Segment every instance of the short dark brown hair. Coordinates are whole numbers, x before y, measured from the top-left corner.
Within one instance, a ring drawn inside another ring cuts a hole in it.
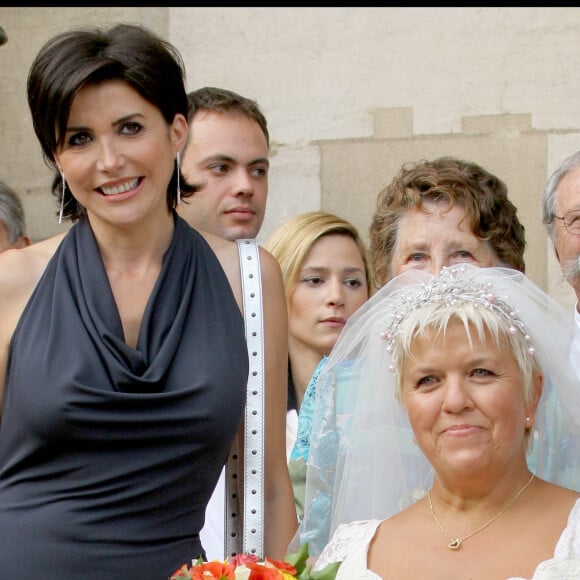
[[[179,51],[171,44],[142,26],[130,24],[118,24],[109,29],[84,28],[63,32],[49,39],[40,50],[29,71],[27,85],[28,102],[35,132],[42,148],[44,159],[56,172],[53,182],[52,190],[60,205],[63,194],[61,177],[55,164],[55,153],[63,145],[72,102],[83,87],[113,80],[122,80],[158,109],[168,124],[173,122],[176,114],[182,114],[187,120],[188,110],[187,94],[185,88],[185,67]],[[85,214],[85,208],[75,200],[67,185],[64,193],[63,218],[75,221]],[[175,207],[177,200],[177,167],[168,186],[167,200],[169,208]],[[180,174],[180,187],[182,198],[191,195],[199,186],[190,186]]]
[[[228,89],[210,86],[207,86],[188,93],[189,112],[188,119],[190,123],[198,111],[205,111],[221,113],[233,111],[239,112],[257,123],[265,136],[268,147],[270,139],[268,128],[267,121],[258,104],[255,100],[248,98]]]

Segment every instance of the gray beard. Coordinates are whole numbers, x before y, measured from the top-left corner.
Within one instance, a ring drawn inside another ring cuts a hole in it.
[[[572,286],[576,282],[580,281],[580,255],[568,261],[562,269],[565,278]]]

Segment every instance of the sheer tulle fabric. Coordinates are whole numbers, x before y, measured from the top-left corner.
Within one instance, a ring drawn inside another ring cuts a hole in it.
[[[339,524],[364,519],[385,519],[423,497],[433,482],[432,468],[413,441],[413,436],[406,414],[395,397],[395,377],[390,368],[392,362],[381,336],[394,307],[395,298],[403,292],[419,292],[431,275],[413,269],[397,277],[381,289],[349,319],[320,376],[313,413],[310,457],[308,461],[304,518],[291,546],[309,541],[310,554],[318,556]],[[526,328],[545,376],[544,390],[537,414],[532,447],[528,459],[530,467],[538,477],[580,490],[580,382],[569,363],[570,350],[574,332],[574,321],[570,313],[518,271],[505,268],[481,268],[465,265],[456,268],[459,279],[492,284],[495,295],[508,301]]]

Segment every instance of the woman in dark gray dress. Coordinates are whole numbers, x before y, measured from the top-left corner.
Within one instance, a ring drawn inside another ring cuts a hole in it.
[[[164,580],[182,564],[204,553],[199,539],[205,508],[243,418],[248,370],[237,245],[201,235],[175,214],[175,206],[203,186],[187,184],[180,174],[179,156],[187,135],[187,102],[182,61],[175,48],[142,27],[119,24],[109,30],[85,29],[63,33],[48,41],[34,61],[28,78],[28,98],[35,130],[48,163],[58,171],[52,188],[58,199],[60,217],[74,222],[68,233],[24,249],[4,252],[0,261],[0,367],[3,391],[0,437],[0,577],[5,578],[43,577],[65,580],[74,578]],[[265,550],[268,556],[282,558],[296,524],[284,452],[286,312],[280,272],[271,255],[260,250],[262,283],[269,286],[264,294],[266,396]]]

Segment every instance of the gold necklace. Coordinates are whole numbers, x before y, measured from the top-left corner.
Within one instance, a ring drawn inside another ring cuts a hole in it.
[[[492,518],[476,530],[468,534],[461,538],[450,538],[450,537],[447,531],[441,523],[436,514],[430,496],[430,490],[428,490],[427,497],[431,513],[434,519],[442,532],[449,541],[448,548],[455,551],[460,549],[464,541],[482,531],[489,526],[501,516],[515,502],[531,483],[534,478],[534,474],[532,473],[529,479],[525,484],[505,506]]]

